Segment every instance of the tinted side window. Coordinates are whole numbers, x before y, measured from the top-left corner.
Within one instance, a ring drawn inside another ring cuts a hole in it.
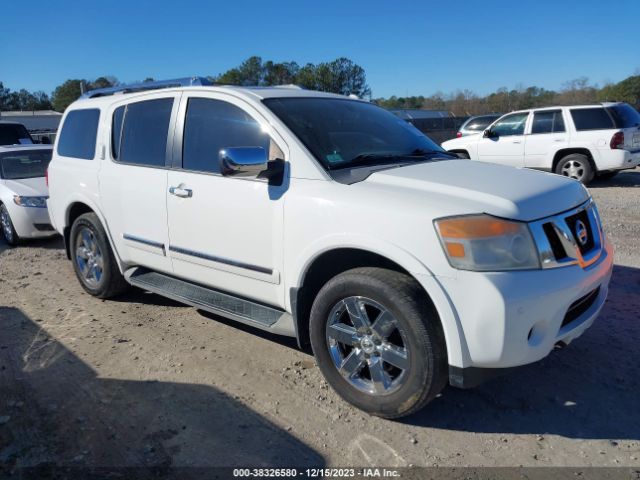
[[[117,108],[114,112],[112,122],[112,137],[111,139],[112,157],[117,160],[119,154],[121,138],[122,130],[123,123],[126,106],[122,106]]]
[[[149,100],[130,104],[126,107],[120,140],[120,146],[118,158],[121,162],[152,166],[165,166],[167,139],[170,120],[174,99],[169,97],[164,99]]]
[[[494,133],[500,136],[523,135],[528,113],[516,113],[502,118],[502,120],[498,121],[491,129]]]
[[[270,138],[262,129],[259,123],[241,109],[229,103],[220,100],[197,98],[192,98],[188,101],[183,140],[183,168],[190,170],[219,173],[219,166],[218,155],[220,150],[229,147],[263,147],[268,153],[270,146]]]
[[[552,111],[543,111],[535,112],[531,132],[533,134],[539,134],[559,132],[564,132],[565,128],[563,119],[562,112],[558,110]]]
[[[572,109],[571,114],[577,131],[585,130],[608,129],[614,129],[615,127],[612,119],[604,107],[597,107],[593,108]]]
[[[58,155],[82,159],[93,160],[95,153],[97,129],[100,113],[99,109],[83,109],[69,112],[63,125],[58,143],[57,149]]]

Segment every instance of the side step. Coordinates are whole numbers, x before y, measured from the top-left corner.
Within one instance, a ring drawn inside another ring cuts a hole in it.
[[[125,272],[125,278],[131,284],[142,289],[161,295],[212,313],[216,314],[275,333],[290,336],[295,336],[295,330],[292,316],[285,311],[240,298],[203,286],[194,283],[140,267],[135,267]]]

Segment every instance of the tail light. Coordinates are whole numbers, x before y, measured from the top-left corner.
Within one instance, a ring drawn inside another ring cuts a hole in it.
[[[625,138],[624,137],[624,133],[622,132],[616,132],[612,137],[610,143],[610,148],[613,149],[620,149],[624,147]]]
[[[461,138],[462,136],[462,134],[459,130],[456,135],[457,138]]]
[[[45,172],[45,179],[46,185],[48,188],[49,184],[49,172],[48,167]]]

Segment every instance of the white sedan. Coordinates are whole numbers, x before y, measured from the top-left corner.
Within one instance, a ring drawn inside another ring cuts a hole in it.
[[[7,243],[12,246],[16,245],[21,238],[37,238],[51,236],[57,234],[51,225],[46,204],[48,196],[48,190],[45,178],[46,170],[51,159],[52,149],[51,145],[13,145],[11,146],[0,146],[0,228]]]

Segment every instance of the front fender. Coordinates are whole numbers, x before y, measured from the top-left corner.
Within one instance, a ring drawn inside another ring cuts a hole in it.
[[[415,280],[420,284],[432,301],[438,313],[443,328],[447,350],[449,364],[461,368],[469,365],[469,357],[462,327],[456,311],[449,297],[438,279],[428,267],[412,254],[399,246],[374,237],[337,234],[318,239],[308,246],[298,256],[293,268],[293,275],[285,276],[294,280],[285,288],[286,295],[290,296],[292,291],[296,292],[304,283],[305,277],[314,261],[323,254],[332,250],[350,248],[366,251],[377,254],[397,264],[412,275]],[[292,297],[286,299],[288,304],[296,301]]]

